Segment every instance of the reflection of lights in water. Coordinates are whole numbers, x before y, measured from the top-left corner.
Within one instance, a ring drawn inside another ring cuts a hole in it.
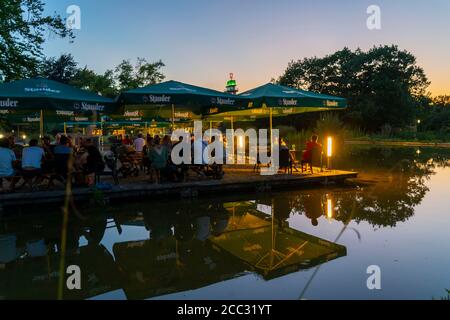
[[[332,219],[333,217],[333,205],[332,200],[331,198],[327,198],[327,217],[328,219]]]
[[[332,146],[333,142],[332,137],[328,137],[327,142],[327,155],[328,157],[332,157]]]
[[[243,148],[244,146],[244,138],[243,136],[239,136],[238,139],[238,146],[239,148]]]

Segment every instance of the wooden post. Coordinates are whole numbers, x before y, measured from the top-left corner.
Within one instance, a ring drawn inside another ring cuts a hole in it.
[[[172,105],[172,132],[174,131],[175,127],[175,107],[173,103]]]
[[[273,135],[273,117],[272,108],[269,108],[270,118],[270,143],[271,149],[272,151]]]
[[[44,136],[44,122],[43,111],[41,108],[40,113],[40,137],[43,138]]]

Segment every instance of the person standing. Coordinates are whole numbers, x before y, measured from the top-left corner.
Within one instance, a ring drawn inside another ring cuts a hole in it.
[[[133,144],[136,152],[142,153],[145,145],[146,143],[145,139],[144,139],[142,134],[138,134],[138,136],[135,140]]]

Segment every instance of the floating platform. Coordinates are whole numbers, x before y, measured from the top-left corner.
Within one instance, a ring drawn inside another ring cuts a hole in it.
[[[249,169],[226,169],[225,179],[219,180],[205,179],[205,180],[176,183],[153,184],[141,178],[122,180],[120,184],[102,192],[105,197],[111,202],[168,197],[172,199],[181,198],[198,197],[210,195],[221,195],[248,192],[265,192],[309,186],[342,183],[347,179],[356,178],[359,173],[355,172],[332,170],[328,170],[312,174],[292,173],[294,174],[279,174],[272,176],[262,176]],[[35,191],[31,192],[21,191],[14,193],[6,193],[0,194],[0,208],[15,207],[31,205],[62,205],[65,197],[65,192],[62,187],[61,190],[49,191]],[[92,199],[95,190],[88,188],[73,189],[73,196],[75,201],[83,201]]]

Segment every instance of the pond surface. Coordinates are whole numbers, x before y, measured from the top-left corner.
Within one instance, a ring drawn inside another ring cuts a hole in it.
[[[450,288],[450,149],[400,148],[348,146],[340,159],[335,159],[333,165],[338,168],[361,171],[359,179],[349,186],[294,190],[264,194],[250,194],[193,200],[167,200],[116,204],[108,206],[92,205],[80,210],[80,216],[72,215],[68,225],[65,265],[78,265],[81,270],[81,290],[64,290],[64,298],[69,299],[396,299],[439,299],[447,295],[445,290]],[[0,299],[56,299],[58,286],[62,219],[60,211],[40,212],[38,208],[23,208],[0,219]],[[377,265],[381,272],[381,290],[369,290],[367,286],[367,267]]]

